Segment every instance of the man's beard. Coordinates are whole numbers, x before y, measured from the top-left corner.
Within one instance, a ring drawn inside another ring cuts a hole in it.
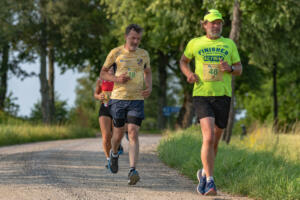
[[[210,37],[215,38],[217,38],[221,36],[222,30],[221,28],[219,32],[208,31],[207,33]]]

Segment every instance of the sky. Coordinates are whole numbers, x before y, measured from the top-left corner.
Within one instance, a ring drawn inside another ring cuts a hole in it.
[[[17,100],[13,102],[17,104],[21,107],[18,113],[18,116],[29,116],[34,104],[39,100],[41,100],[40,88],[40,84],[38,76],[31,77],[29,78],[25,78],[22,82],[20,78],[13,77],[10,73],[8,83],[8,89],[7,96],[11,92],[13,93],[12,97],[17,97]],[[64,74],[60,75],[60,69],[55,65],[55,90],[58,95],[60,100],[66,100],[69,108],[73,106],[76,98],[75,89],[77,82],[76,80],[84,75],[79,73],[71,70],[66,71]],[[28,72],[34,72],[38,75],[40,70],[39,67],[39,63],[35,63],[31,64],[25,63],[21,67]]]

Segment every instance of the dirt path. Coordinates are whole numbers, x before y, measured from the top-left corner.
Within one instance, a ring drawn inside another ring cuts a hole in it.
[[[243,199],[238,197],[234,198],[223,194],[215,197],[205,198],[195,192],[196,183],[178,174],[177,171],[169,168],[160,162],[156,155],[155,149],[160,139],[160,136],[140,136],[140,160],[138,168],[141,177],[141,181],[135,186],[127,186],[128,160],[128,151],[127,146],[128,142],[124,138],[123,143],[126,152],[120,156],[119,162],[120,168],[118,174],[111,174],[105,168],[105,159],[104,154],[100,145],[100,138],[88,139],[82,139],[47,142],[13,146],[0,148],[0,200],[93,200],[153,200],[165,200],[169,199],[176,200],[180,199],[184,200],[199,199]]]

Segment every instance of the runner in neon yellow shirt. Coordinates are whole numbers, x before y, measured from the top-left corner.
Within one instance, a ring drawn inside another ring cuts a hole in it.
[[[206,32],[205,36],[192,39],[188,44],[180,60],[180,66],[181,70],[186,77],[188,82],[194,84],[193,95],[193,102],[198,119],[202,130],[203,142],[201,150],[201,157],[203,169],[197,171],[197,177],[199,181],[197,188],[198,193],[205,195],[216,195],[217,190],[214,182],[213,175],[214,162],[217,152],[218,144],[224,129],[227,124],[231,98],[231,83],[232,75],[241,75],[242,71],[242,67],[236,45],[232,40],[221,36],[223,24],[223,19],[221,14],[218,10],[212,9],[205,16],[202,25]],[[189,63],[194,57],[196,66],[194,74],[189,67]]]

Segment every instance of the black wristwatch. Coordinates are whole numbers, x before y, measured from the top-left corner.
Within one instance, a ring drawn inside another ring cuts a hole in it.
[[[231,72],[230,70],[231,74],[235,69],[235,67],[233,66],[231,66]]]

